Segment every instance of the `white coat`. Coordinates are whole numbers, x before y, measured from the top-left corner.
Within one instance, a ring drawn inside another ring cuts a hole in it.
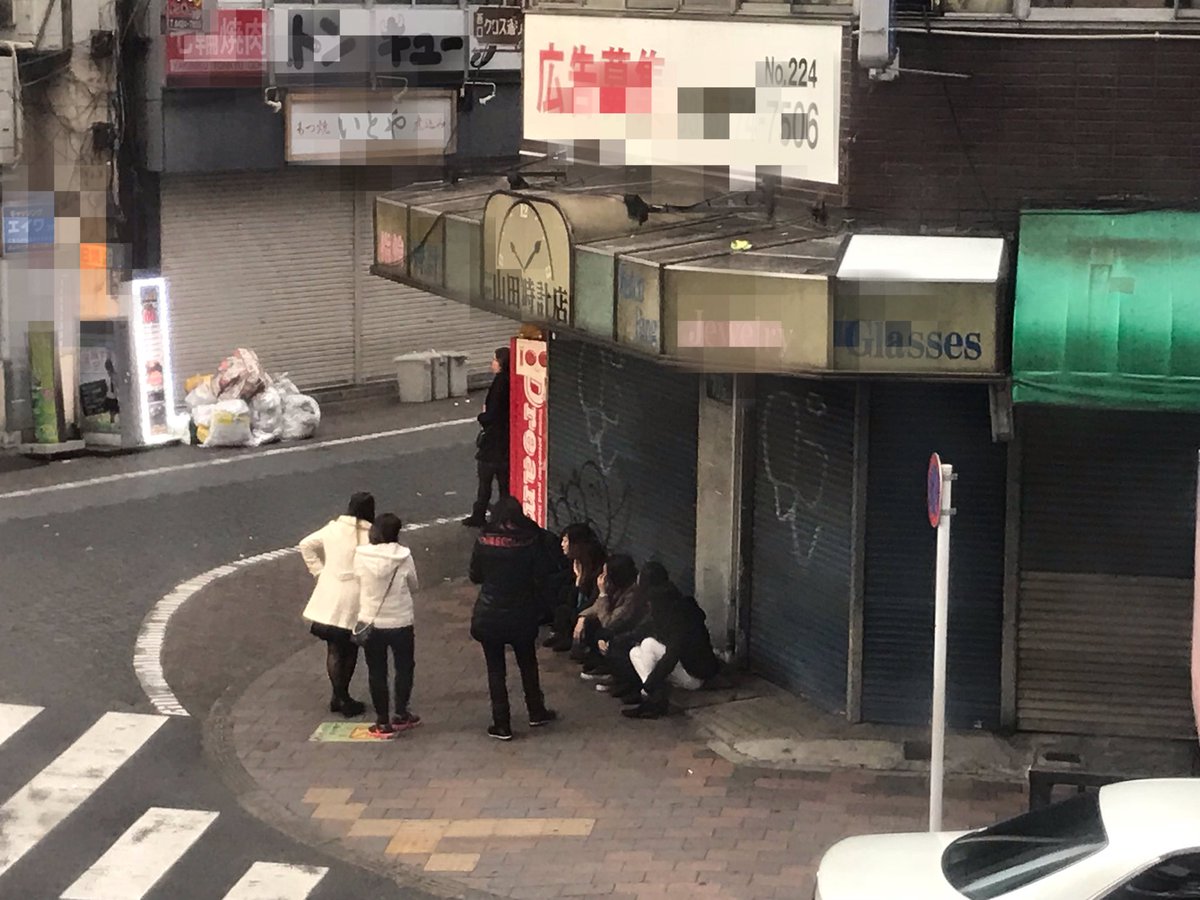
[[[369,523],[347,515],[332,521],[300,542],[299,549],[308,569],[318,580],[302,616],[308,621],[350,630],[354,629],[359,599],[359,584],[353,569],[355,549],[368,541]]]
[[[371,624],[380,629],[394,629],[412,626],[414,622],[413,596],[418,589],[418,579],[411,550],[397,543],[384,544],[367,544],[358,548],[355,555],[354,570],[360,585],[360,599],[357,615],[358,621]]]

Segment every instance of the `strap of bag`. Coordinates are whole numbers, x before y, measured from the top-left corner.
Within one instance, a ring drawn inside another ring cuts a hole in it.
[[[382,595],[376,610],[374,618],[377,618],[378,614],[381,609],[384,602],[393,585],[400,566],[397,566],[394,570],[386,588]],[[373,621],[367,624],[373,625],[375,621]]]

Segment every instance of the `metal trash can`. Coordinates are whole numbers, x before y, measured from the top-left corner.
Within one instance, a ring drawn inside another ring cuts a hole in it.
[[[426,351],[401,354],[393,359],[396,366],[399,399],[401,403],[411,403],[428,402],[434,398],[433,367],[434,354]]]
[[[468,392],[468,364],[469,354],[461,352],[452,351],[443,353],[447,366],[449,397],[465,397]]]

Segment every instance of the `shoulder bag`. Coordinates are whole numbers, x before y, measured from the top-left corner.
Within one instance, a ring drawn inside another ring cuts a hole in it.
[[[374,632],[376,627],[373,622],[364,622],[360,621],[355,627],[352,634],[352,640],[358,647],[363,647],[367,644]],[[382,595],[376,610],[375,617],[377,617],[398,573],[400,567],[398,564]]]

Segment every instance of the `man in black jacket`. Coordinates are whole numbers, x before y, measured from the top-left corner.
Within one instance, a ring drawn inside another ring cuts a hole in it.
[[[491,497],[493,478],[497,482],[499,498],[509,496],[510,377],[509,372],[509,347],[497,348],[491,365],[494,376],[486,397],[484,409],[477,417],[481,430],[477,440],[477,459],[478,491],[472,514],[462,522],[467,527],[483,527],[486,523],[486,516]]]

